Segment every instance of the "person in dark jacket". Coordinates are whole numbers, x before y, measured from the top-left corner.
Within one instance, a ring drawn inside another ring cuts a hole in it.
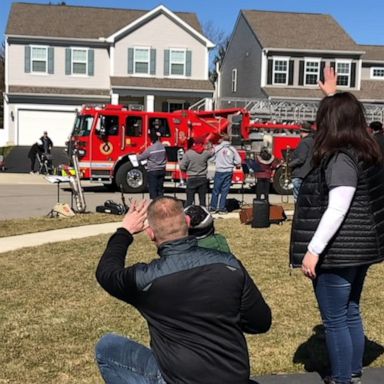
[[[314,144],[313,161],[314,168],[303,181],[296,205],[292,229],[290,254],[292,266],[301,267],[303,274],[313,280],[313,286],[326,333],[326,341],[331,367],[331,376],[326,379],[327,383],[341,384],[360,383],[364,348],[364,334],[359,304],[365,277],[369,266],[384,260],[384,216],[381,211],[384,204],[384,172],[380,150],[368,131],[363,106],[352,94],[347,92],[334,94],[336,87],[336,76],[332,68],[326,67],[324,74],[325,82],[319,85],[329,95],[322,100],[318,109],[316,121],[317,131]]]
[[[108,293],[135,307],[147,321],[150,335],[150,349],[128,338],[115,334],[107,334],[100,339],[96,347],[96,357],[101,374],[107,384],[126,383],[183,384],[247,384],[250,372],[248,351],[244,332],[253,334],[267,332],[271,324],[271,312],[260,292],[243,266],[232,254],[199,247],[196,238],[188,236],[188,221],[180,201],[171,197],[161,197],[151,202],[148,208],[146,203],[132,204],[121,226],[110,239],[97,268],[96,275],[98,282]],[[129,248],[133,241],[133,235],[144,230],[157,247],[160,258],[148,263],[139,263],[125,267],[125,259]]]
[[[191,143],[191,148],[186,151],[180,163],[180,170],[187,173],[188,178],[186,188],[186,206],[194,205],[195,195],[197,193],[199,197],[199,204],[202,206],[206,206],[206,197],[208,190],[208,181],[207,177],[208,169],[208,159],[213,156],[213,151],[206,149],[203,138],[197,136]]]
[[[254,174],[256,178],[256,198],[259,199],[263,198],[268,201],[269,198],[270,184],[273,170],[277,167],[278,161],[269,151],[267,147],[263,147],[260,151],[255,160],[256,164],[256,170]]]
[[[381,122],[379,121],[372,121],[369,126],[372,131],[373,137],[379,146],[383,157],[384,155],[384,135],[383,126]]]
[[[312,157],[312,153],[314,141],[314,132],[309,122],[304,122],[300,130],[301,141],[298,146],[293,153],[292,160],[288,164],[292,171],[293,196],[296,203],[298,195],[303,180],[310,171],[312,166],[311,163]]]
[[[50,154],[53,146],[53,142],[52,141],[48,135],[47,131],[45,131],[44,130],[43,135],[40,139],[42,142],[43,153],[46,154]]]
[[[192,205],[187,207],[184,211],[186,215],[190,218],[189,224],[189,228],[188,232],[190,236],[195,236],[198,241],[198,245],[201,247],[208,248],[230,253],[230,249],[226,239],[223,235],[216,233],[215,234],[214,219],[208,210],[202,206]]]
[[[165,169],[167,160],[166,155],[166,151],[164,145],[161,143],[159,133],[151,133],[150,138],[153,144],[147,148],[144,152],[137,157],[139,161],[146,160],[148,188],[149,192],[150,199],[154,199],[164,195],[164,189]]]
[[[38,153],[40,156],[43,152],[43,145],[41,141],[38,141],[32,145],[28,153],[28,157],[30,160],[30,173],[33,174],[35,173],[35,165]]]

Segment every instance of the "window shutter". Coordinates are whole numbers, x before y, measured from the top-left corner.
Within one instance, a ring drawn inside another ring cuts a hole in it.
[[[289,70],[288,85],[293,85],[294,69],[294,60],[290,60],[289,63]]]
[[[168,102],[162,102],[162,112],[168,112]]]
[[[94,76],[94,49],[89,49],[88,52],[88,76]]]
[[[67,75],[71,75],[71,50],[70,48],[66,48],[65,53],[65,74]]]
[[[170,51],[168,50],[164,50],[164,75],[167,76],[169,75],[169,69],[170,55]]]
[[[54,48],[52,47],[48,47],[48,72],[49,74],[53,74],[54,72]]]
[[[304,60],[300,60],[299,65],[299,85],[304,85],[304,67],[305,63]]]
[[[356,83],[356,63],[352,63],[351,65],[350,86],[352,88],[354,88]]]
[[[186,76],[191,76],[192,66],[192,51],[188,50],[186,52]]]
[[[336,65],[335,61],[331,61],[333,62],[330,62],[330,67],[335,69],[336,72]]]
[[[325,81],[324,80],[324,72],[325,64],[327,64],[323,61],[321,61],[320,66],[320,75],[319,77],[321,82]]]
[[[156,73],[156,49],[151,49],[150,52],[150,73],[151,75],[155,75]]]
[[[31,71],[31,47],[29,46],[25,46],[25,73],[30,73]]]
[[[128,74],[133,74],[134,70],[133,66],[134,56],[134,49],[132,48],[128,48]]]
[[[268,60],[267,77],[267,84],[272,84],[273,67],[273,60],[271,59]]]

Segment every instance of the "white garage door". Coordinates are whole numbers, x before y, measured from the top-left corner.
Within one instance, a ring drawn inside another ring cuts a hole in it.
[[[49,136],[53,142],[54,146],[64,146],[72,130],[76,114],[74,111],[58,111],[36,110],[19,110],[18,115],[18,126],[17,145],[31,145],[35,142],[42,136],[44,131],[47,131]]]

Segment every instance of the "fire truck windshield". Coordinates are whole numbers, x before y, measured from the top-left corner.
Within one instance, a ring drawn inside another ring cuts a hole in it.
[[[78,115],[76,118],[72,134],[74,136],[89,136],[92,126],[94,118],[93,116],[87,115]]]

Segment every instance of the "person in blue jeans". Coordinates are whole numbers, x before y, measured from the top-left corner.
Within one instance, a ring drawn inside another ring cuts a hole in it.
[[[221,143],[214,148],[214,155],[212,159],[215,163],[216,167],[214,179],[214,183],[210,205],[209,210],[212,212],[227,213],[226,204],[226,199],[231,186],[234,167],[240,168],[241,164],[241,157],[237,151],[230,143],[228,134],[224,134],[221,139]]]
[[[325,83],[320,86],[326,94],[331,94],[321,101],[317,114],[316,122],[317,130],[313,153],[313,169],[303,181],[296,205],[291,237],[290,260],[292,267],[301,267],[303,274],[311,279],[325,330],[326,342],[330,363],[331,375],[325,379],[325,383],[340,384],[361,383],[363,355],[365,335],[360,310],[360,299],[367,271],[370,265],[384,261],[384,217],[382,210],[384,203],[384,170],[380,149],[368,132],[363,106],[352,94],[347,92],[333,94],[336,87],[336,76],[331,68],[326,68],[324,72]]]
[[[181,201],[171,197],[160,197],[149,203],[132,203],[122,225],[110,239],[97,267],[96,277],[100,285],[110,294],[136,308],[147,322],[150,336],[150,349],[126,337],[112,333],[104,335],[96,344],[96,358],[102,377],[107,384],[214,384],[248,384],[250,372],[249,358],[245,333],[254,334],[267,332],[272,324],[271,310],[243,265],[229,252],[199,246],[197,237],[188,235],[189,216],[185,215]],[[148,263],[141,262],[125,266],[127,252],[133,241],[133,235],[144,231],[156,245],[159,257]]]

